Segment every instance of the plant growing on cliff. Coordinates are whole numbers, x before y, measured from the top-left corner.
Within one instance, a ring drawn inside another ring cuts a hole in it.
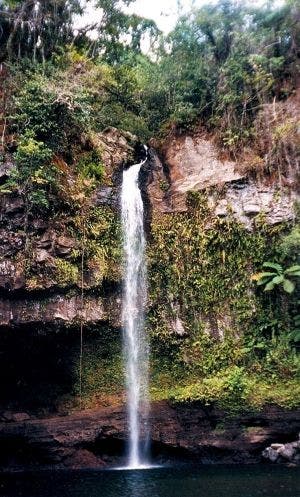
[[[252,280],[257,282],[257,285],[264,285],[264,291],[269,291],[273,290],[276,286],[282,286],[284,291],[290,294],[294,292],[295,288],[295,283],[294,279],[300,277],[300,265],[296,265],[289,267],[285,269],[282,265],[274,262],[266,262],[262,265],[265,268],[270,270],[268,271],[257,273],[252,276]]]
[[[31,133],[27,133],[22,137],[17,150],[14,156],[16,167],[13,171],[9,179],[11,188],[16,187],[24,198],[27,214],[33,207],[42,208],[49,208],[49,203],[48,194],[49,190],[55,183],[57,175],[57,169],[51,162],[53,154],[51,150],[42,142],[36,140]]]

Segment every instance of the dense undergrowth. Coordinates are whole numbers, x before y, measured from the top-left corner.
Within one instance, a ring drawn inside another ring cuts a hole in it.
[[[299,337],[299,289],[289,294],[279,287],[266,292],[263,286],[257,287],[252,275],[261,269],[266,260],[276,260],[285,267],[299,267],[299,249],[295,249],[299,242],[299,227],[286,225],[269,226],[258,216],[254,232],[249,232],[234,219],[220,220],[210,211],[205,194],[193,194],[189,213],[164,215],[152,220],[152,240],[149,253],[150,311],[148,317],[148,328],[152,338],[152,348],[160,358],[157,362],[156,383],[153,387],[154,398],[170,397],[177,401],[199,400],[229,408],[240,409],[272,402],[293,406],[298,402],[297,397],[299,374],[299,358],[297,352]]]
[[[280,7],[251,8],[244,3],[225,0],[195,10],[180,19],[172,33],[164,38],[150,21],[123,13],[118,2],[97,2],[104,11],[103,21],[98,27],[98,38],[92,41],[84,30],[75,33],[71,20],[81,9],[79,2],[40,2],[35,15],[34,2],[5,0],[1,6],[1,112],[0,117],[2,162],[13,161],[14,167],[0,187],[3,195],[21,195],[25,205],[24,231],[26,239],[25,258],[28,290],[41,290],[50,279],[60,288],[80,287],[82,271],[93,274],[86,286],[97,289],[104,281],[120,282],[120,228],[117,214],[109,207],[93,207],[90,201],[99,184],[111,185],[111,180],[104,166],[101,147],[97,145],[97,135],[110,125],[135,134],[142,140],[163,140],[171,134],[190,132],[199,127],[212,135],[223,156],[242,157],[246,174],[278,181],[278,192],[299,179],[299,84],[300,11],[297,0],[288,0]],[[153,217],[148,254],[149,278],[149,310],[147,324],[152,344],[152,395],[154,399],[168,398],[180,402],[195,400],[232,410],[271,403],[294,407],[300,397],[297,388],[299,328],[299,284],[290,294],[277,285],[268,293],[251,279],[267,260],[288,268],[299,263],[299,226],[295,225],[267,226],[262,216],[257,217],[251,233],[229,216],[225,221],[213,216],[208,207],[206,195],[191,192],[188,213]],[[106,347],[101,340],[87,343],[83,364],[83,392],[86,405],[93,405],[99,396],[120,395],[122,364],[119,345],[114,341]],[[75,239],[76,243],[68,260],[58,258],[40,274],[30,256],[34,240],[30,236],[29,221],[36,215],[64,227],[64,234]],[[142,36],[148,36],[153,43],[150,56],[141,51]]]

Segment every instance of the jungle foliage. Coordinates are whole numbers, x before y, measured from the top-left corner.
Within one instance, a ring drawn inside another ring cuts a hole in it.
[[[129,131],[139,132],[142,138],[178,127],[189,127],[200,120],[208,129],[217,129],[222,146],[233,148],[255,138],[254,118],[267,102],[283,99],[294,92],[299,72],[300,12],[297,0],[287,0],[283,6],[276,8],[270,5],[255,9],[244,3],[222,0],[216,5],[206,5],[180,18],[174,30],[164,38],[152,21],[125,13],[122,7],[130,5],[131,0],[120,2],[113,0],[96,2],[103,11],[102,21],[88,25],[83,29],[74,29],[73,18],[83,13],[79,0],[65,2],[60,0],[33,2],[26,0],[3,0],[0,19],[1,35],[1,57],[9,69],[12,65],[25,73],[16,84],[15,93],[22,87],[21,104],[27,94],[31,99],[36,95],[39,102],[52,113],[60,112],[66,83],[73,72],[91,76],[100,71],[98,88],[89,83],[89,77],[81,77],[79,98],[77,85],[69,86],[68,98],[85,111],[89,102],[94,115],[102,109],[102,115],[92,125],[101,128],[109,124],[120,126]],[[55,87],[61,98],[53,98],[53,91],[48,94],[43,76],[37,81],[36,74],[42,74]],[[151,50],[147,55],[141,51],[144,39],[150,41]],[[88,34],[93,28],[98,34],[96,39],[89,38]],[[28,82],[33,77],[33,87]],[[91,114],[85,114],[86,122]],[[25,115],[19,118],[26,122]]]

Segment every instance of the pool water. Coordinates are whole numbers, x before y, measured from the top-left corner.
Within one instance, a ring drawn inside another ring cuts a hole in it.
[[[203,466],[184,466],[164,467],[141,470],[72,471],[60,472],[44,472],[25,474],[0,475],[0,497],[165,497],[300,497],[300,468],[262,465],[258,466]]]

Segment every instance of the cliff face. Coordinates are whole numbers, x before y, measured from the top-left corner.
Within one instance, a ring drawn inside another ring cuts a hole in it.
[[[121,284],[122,262],[119,205],[119,189],[123,167],[138,161],[142,151],[141,146],[135,137],[112,128],[92,137],[92,141],[84,145],[83,157],[96,151],[101,157],[103,173],[99,183],[80,176],[75,167],[67,165],[62,159],[55,158],[60,172],[60,180],[55,190],[48,193],[50,209],[28,209],[22,190],[2,193],[0,203],[0,230],[2,242],[0,248],[0,318],[2,363],[1,368],[3,380],[0,384],[0,409],[26,410],[41,415],[54,410],[64,412],[70,409],[79,407],[80,375],[79,367],[80,347],[80,328],[84,328],[85,363],[82,381],[88,397],[96,395],[98,404],[106,404],[116,388],[122,389],[122,370],[120,346]],[[1,167],[0,183],[6,188],[6,183],[14,169],[13,158]]]
[[[105,296],[87,295],[82,309],[80,309],[80,292],[81,282],[79,254],[82,247],[82,241],[75,232],[79,228],[72,223],[74,214],[62,211],[46,217],[32,212],[26,234],[24,227],[25,205],[22,196],[11,194],[1,196],[1,232],[2,242],[0,252],[1,326],[13,326],[62,320],[74,324],[82,319],[86,322],[111,321],[113,326],[119,326],[120,296],[114,290],[111,297],[108,296],[110,286],[118,287],[121,275],[119,268],[120,260],[105,274],[106,260],[98,261],[92,257],[85,262],[83,286],[86,292],[100,290],[104,284]],[[222,219],[231,216],[251,230],[260,216],[269,225],[296,221],[295,202],[299,198],[292,175],[286,179],[286,188],[280,189],[278,183],[265,177],[255,181],[245,173],[246,164],[222,159],[213,141],[199,132],[192,134],[175,136],[167,140],[157,151],[150,149],[150,158],[144,167],[144,199],[147,204],[149,227],[151,232],[151,218],[156,215],[188,212],[188,197],[191,192],[206,192],[208,205],[212,213]],[[120,172],[123,166],[134,162],[142,151],[137,141],[130,135],[109,128],[104,134],[94,137],[94,146],[100,149],[105,171],[104,181],[94,192],[89,202],[92,207],[107,209],[118,223]],[[2,183],[10,174],[13,164],[9,161],[2,165],[0,179]],[[71,183],[75,179],[70,175],[67,179]],[[71,289],[74,294],[68,294]]]
[[[151,395],[155,399],[172,398],[179,402],[197,399],[200,403],[187,407],[156,403],[152,413],[153,439],[158,451],[167,447],[195,455],[202,461],[211,459],[225,462],[260,461],[260,452],[269,442],[291,440],[296,434],[296,411],[257,412],[249,419],[243,414],[235,414],[235,420],[220,428],[225,412],[238,403],[245,414],[261,384],[260,402],[296,406],[295,392],[286,400],[282,392],[293,379],[293,366],[284,362],[284,355],[275,356],[265,315],[265,302],[249,283],[251,274],[274,255],[273,248],[282,234],[290,230],[296,218],[297,185],[291,172],[285,176],[284,187],[269,175],[255,179],[247,170],[247,163],[222,158],[211,138],[199,131],[170,138],[156,149],[151,148],[140,178],[145,203],[148,245],[149,294],[147,328],[151,338],[153,354]],[[112,129],[93,137],[92,147],[100,151],[104,169],[102,182],[89,192],[89,183],[78,188],[76,175],[61,162],[64,198],[53,192],[57,206],[47,213],[27,212],[23,196],[16,193],[1,195],[0,314],[2,372],[0,410],[2,417],[0,429],[3,440],[21,440],[31,454],[31,445],[41,447],[42,456],[34,454],[39,464],[55,463],[59,467],[98,467],[102,465],[101,441],[108,439],[112,445],[126,437],[123,412],[119,405],[123,397],[123,373],[120,333],[122,260],[119,215],[119,191],[122,168],[140,160],[143,154],[142,145],[131,135]],[[96,405],[96,412],[59,419],[53,416]],[[79,372],[80,326],[84,328],[83,371]],[[272,366],[278,375],[279,393],[267,382]],[[8,162],[1,167],[0,181],[4,184],[14,165]],[[261,382],[254,375],[263,369],[262,363],[272,365]],[[216,405],[216,413],[208,414],[203,405]],[[286,300],[281,300],[279,306],[289,307]],[[243,429],[238,426],[243,415]],[[70,432],[70,439],[61,433]],[[289,429],[287,419],[292,419]]]
[[[95,149],[100,150],[104,169],[104,178],[99,186],[90,193],[73,190],[76,186],[77,179],[70,167],[62,163],[62,181],[67,195],[71,193],[71,199],[56,197],[53,193],[53,201],[59,204],[47,213],[31,211],[28,215],[23,195],[16,192],[2,195],[0,210],[1,221],[0,278],[1,301],[0,306],[0,321],[2,327],[11,327],[29,325],[33,326],[65,323],[73,326],[81,321],[86,323],[111,322],[112,327],[119,327],[119,284],[121,276],[119,247],[120,243],[120,235],[118,231],[118,189],[122,167],[135,161],[138,156],[138,142],[131,134],[121,133],[114,129],[110,129],[101,135],[94,136],[92,145]],[[13,163],[8,162],[0,167],[2,183],[9,177],[13,168]],[[107,242],[114,250],[114,254],[102,244],[96,247],[98,237],[103,238],[104,231],[112,239]],[[73,206],[82,194],[85,205]],[[86,294],[81,302],[81,286]],[[84,261],[80,259],[84,250]]]
[[[266,176],[254,180],[249,173],[250,165],[245,160],[236,161],[221,159],[219,151],[211,138],[209,139],[202,131],[185,135],[175,136],[162,145],[158,154],[153,157],[153,170],[152,177],[148,186],[148,192],[153,210],[163,213],[187,212],[187,194],[192,191],[196,192],[207,191],[209,205],[218,217],[225,218],[232,214],[236,220],[240,221],[249,229],[253,229],[254,218],[259,215],[264,216],[266,223],[270,225],[295,220],[295,203],[297,199],[295,170],[284,178],[285,187],[283,189],[277,179]]]

